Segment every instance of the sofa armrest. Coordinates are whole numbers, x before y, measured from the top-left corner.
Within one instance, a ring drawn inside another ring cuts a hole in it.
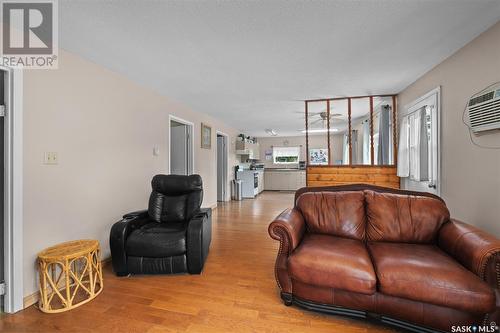
[[[481,278],[494,288],[500,289],[500,240],[493,236],[473,226],[451,218],[451,221],[443,225],[440,229],[438,243],[440,248],[452,256],[463,265]]]
[[[275,220],[270,225],[268,231],[270,235],[273,239],[281,241],[286,247],[285,249],[288,255],[296,248],[302,239],[305,231],[305,223],[302,214],[296,209],[288,208],[275,218]]]
[[[207,258],[211,241],[212,229],[211,208],[203,209],[188,222],[187,235],[187,258],[188,272],[191,274],[200,274],[203,269],[206,258]]]
[[[126,252],[125,250],[127,238],[132,231],[139,228],[150,220],[147,214],[137,214],[123,219],[113,225],[110,232],[110,248],[111,252],[113,269],[118,276],[123,276],[128,275],[127,258]]]
[[[300,243],[305,232],[305,223],[302,214],[296,209],[287,209],[277,216],[273,222],[269,226],[268,231],[271,237],[272,238],[280,241],[280,245],[278,254],[275,265],[275,278],[282,293],[292,293],[292,288],[291,279],[288,273],[287,265],[288,257],[292,252]]]

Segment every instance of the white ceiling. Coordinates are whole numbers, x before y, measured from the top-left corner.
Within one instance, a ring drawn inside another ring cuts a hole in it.
[[[500,19],[500,0],[468,0],[286,1],[270,0],[250,1],[132,1],[60,0],[59,5],[60,44],[63,48],[104,66],[185,104],[197,111],[210,114],[250,135],[267,136],[264,129],[273,128],[281,135],[298,134],[303,125],[302,116],[294,111],[303,111],[303,103],[295,100],[333,96],[397,93]]]

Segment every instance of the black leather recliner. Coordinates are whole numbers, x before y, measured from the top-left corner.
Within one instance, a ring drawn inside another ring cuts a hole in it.
[[[182,176],[178,175],[156,175],[152,180],[152,189],[147,210],[134,212],[124,215],[122,220],[113,225],[110,234],[110,244],[113,268],[117,276],[125,276],[129,274],[167,274],[188,272],[192,274],[200,274],[208,254],[211,241],[211,209],[200,209],[203,197],[202,180],[199,175]]]

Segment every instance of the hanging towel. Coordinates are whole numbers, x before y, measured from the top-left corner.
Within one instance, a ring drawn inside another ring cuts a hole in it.
[[[408,116],[403,117],[401,127],[399,133],[400,133],[398,149],[398,155],[397,176],[402,177],[408,177],[410,169],[409,158],[409,122],[408,124],[409,119]]]

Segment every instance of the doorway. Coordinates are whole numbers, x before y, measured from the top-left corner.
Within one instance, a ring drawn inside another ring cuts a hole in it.
[[[1,178],[2,186],[2,210],[0,228],[3,235],[0,239],[0,254],[2,263],[0,267],[3,275],[4,285],[4,292],[2,303],[4,312],[13,313],[23,308],[23,235],[22,231],[23,225],[23,165],[22,161],[23,151],[22,139],[23,135],[22,125],[23,117],[23,70],[0,66],[2,91],[2,103],[5,107],[1,122],[1,136],[2,168],[3,174]]]
[[[227,182],[228,168],[228,136],[220,132],[217,132],[217,166],[216,164],[217,172],[217,201],[222,202],[227,200],[227,188],[228,180]]]
[[[430,192],[439,196],[441,192],[441,178],[440,165],[441,161],[440,118],[440,88],[438,87],[417,99],[405,107],[405,112],[401,117],[408,117],[408,124],[415,122],[419,123],[416,131],[421,132],[417,135],[414,135],[413,131],[415,127],[411,126],[409,131],[410,143],[409,147],[411,151],[414,144],[411,141],[417,136],[419,141],[423,137],[427,138],[417,144],[425,145],[425,149],[419,149],[418,157],[411,159],[416,154],[410,154],[410,170],[416,163],[421,170],[419,177],[413,178],[410,171],[410,177],[402,178],[402,184],[404,189],[416,191]],[[426,176],[421,176],[423,171]]]
[[[0,177],[0,284],[5,284],[5,253],[4,249],[5,245],[4,218],[4,204],[5,194],[4,187],[5,163],[4,153],[5,137],[5,93],[5,82],[7,78],[4,71],[0,70],[0,142],[0,170],[2,177]],[[4,297],[2,292],[0,292],[0,312],[4,311],[3,310]]]
[[[193,174],[193,158],[194,160],[193,151],[193,124],[182,119],[170,116],[169,123],[170,142],[169,157],[169,174],[186,175]]]

